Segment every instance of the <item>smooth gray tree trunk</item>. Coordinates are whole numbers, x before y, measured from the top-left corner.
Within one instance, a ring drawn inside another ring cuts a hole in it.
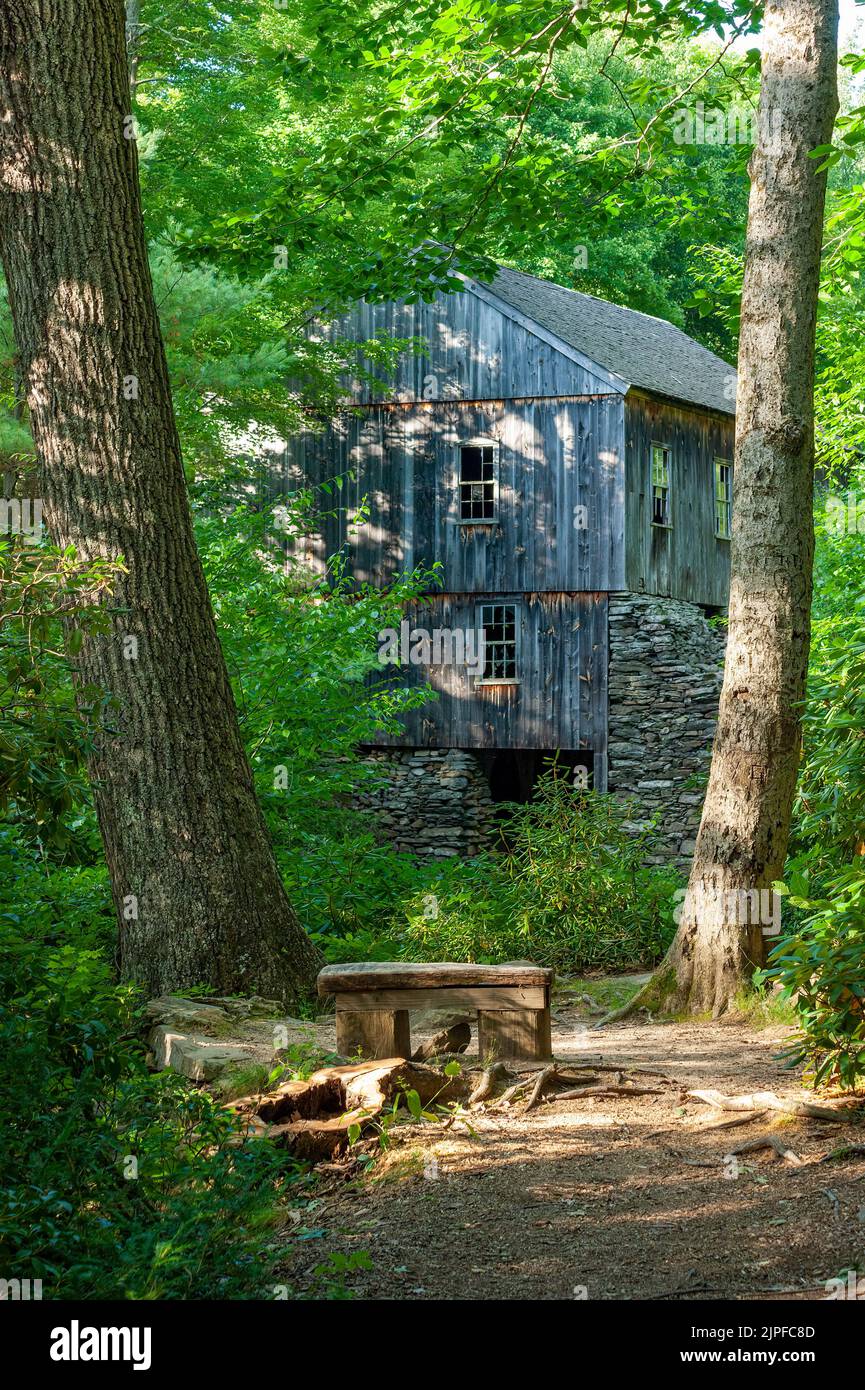
[[[719,1015],[732,1007],[764,957],[777,914],[771,886],[782,877],[801,748],[800,704],[804,695],[809,650],[813,552],[813,405],[815,332],[826,180],[810,151],[831,141],[837,106],[837,0],[770,0],[765,9],[758,136],[752,159],[739,352],[729,630],[723,686],[706,797],[678,931],[664,964],[630,1007],[646,1002],[667,1011]]]

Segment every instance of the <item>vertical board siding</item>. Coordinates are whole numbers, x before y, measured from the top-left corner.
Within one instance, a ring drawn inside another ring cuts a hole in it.
[[[631,392],[626,400],[626,528],[627,534],[626,587],[632,591],[678,598],[706,606],[726,607],[729,591],[730,543],[714,536],[714,461],[717,457],[733,463],[735,426],[734,418],[673,405]],[[667,529],[651,525],[651,444],[664,444],[671,448],[671,527]]]
[[[435,629],[462,630],[478,629],[480,605],[486,601],[518,604],[518,684],[479,684],[463,666],[384,666],[374,676],[375,682],[407,687],[428,683],[439,697],[405,716],[405,734],[379,736],[381,744],[473,748],[593,750],[596,756],[596,786],[603,780],[606,762],[608,635],[608,603],[606,593],[496,593],[434,596],[407,617],[412,626],[432,634]]]
[[[416,564],[442,563],[448,593],[613,590],[625,587],[624,519],[623,404],[619,395],[580,399],[469,402],[379,406],[342,413],[324,435],[300,434],[289,443],[286,477],[295,483],[302,477],[313,486],[341,474],[344,486],[333,498],[334,516],[325,518],[315,561],[342,548],[358,581],[379,584]],[[460,522],[458,484],[460,443],[482,436],[498,443],[497,517],[492,523]],[[370,520],[358,528],[350,525],[351,515],[366,497]],[[586,527],[576,527],[576,507],[585,507]]]
[[[368,403],[385,398],[390,401],[492,399],[499,397],[580,395],[611,390],[605,380],[469,291],[437,296],[431,303],[406,304],[402,302],[371,304],[361,301],[340,318],[317,327],[313,335],[326,342],[363,342],[380,336],[417,342],[419,349],[402,352],[394,376],[361,357],[360,364],[379,385],[359,377],[346,377],[346,396],[353,402]]]
[[[361,304],[320,333],[332,342],[383,336],[425,340],[423,353],[403,352],[391,381],[378,369],[379,390],[357,379],[348,386],[352,401],[322,433],[300,432],[287,445],[283,480],[289,488],[341,478],[340,486],[319,501],[334,514],[324,517],[320,533],[295,547],[318,573],[338,550],[356,579],[379,587],[416,566],[441,565],[443,582],[408,620],[422,629],[477,629],[482,601],[514,602],[519,605],[519,683],[484,685],[457,666],[381,668],[371,679],[397,685],[428,683],[437,696],[406,716],[402,735],[380,735],[380,745],[441,748],[593,751],[596,789],[607,790],[609,593],[630,589],[720,607],[727,604],[730,544],[714,538],[714,458],[733,459],[734,419],[629,391],[626,398],[601,368],[597,374],[475,293],[439,296],[432,304]],[[497,514],[492,522],[460,522],[458,489],[459,445],[482,437],[497,443]],[[651,527],[651,442],[671,447],[671,529]],[[348,518],[365,503],[369,519],[356,526]],[[574,524],[583,508],[586,526]]]

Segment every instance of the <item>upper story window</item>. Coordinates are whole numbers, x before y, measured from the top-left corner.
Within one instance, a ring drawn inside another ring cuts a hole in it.
[[[670,493],[671,451],[669,447],[653,443],[651,450],[652,524],[667,527],[671,526]]]
[[[714,494],[715,536],[719,538],[730,539],[732,531],[732,464],[722,459],[714,459]]]
[[[498,445],[492,441],[482,440],[473,440],[461,446],[459,453],[459,513],[461,522],[490,521],[495,520],[498,453]]]
[[[484,645],[485,665],[482,679],[486,681],[516,680],[518,672],[518,605],[511,603],[480,604],[480,625],[484,633]]]

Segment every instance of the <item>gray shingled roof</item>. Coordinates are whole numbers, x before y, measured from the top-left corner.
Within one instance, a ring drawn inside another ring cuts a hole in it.
[[[502,266],[490,287],[491,292],[632,386],[734,415],[736,403],[724,392],[735,369],[669,322],[608,302]]]

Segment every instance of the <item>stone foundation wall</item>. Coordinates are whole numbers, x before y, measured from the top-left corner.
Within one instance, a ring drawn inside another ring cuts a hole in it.
[[[472,855],[489,846],[495,834],[495,807],[484,772],[472,753],[459,750],[417,749],[375,749],[366,754],[368,760],[386,770],[387,782],[376,791],[363,793],[362,802],[375,815],[375,831],[399,849],[427,858],[443,858],[458,855]]]
[[[653,812],[660,812],[659,832],[664,849],[651,861],[686,863],[693,848],[703,800],[703,788],[709,764],[721,683],[725,638],[723,629],[711,627],[698,606],[683,601],[635,594],[609,596],[609,788],[616,796],[634,800],[634,828],[641,827]]]
[[[631,823],[635,833],[657,812],[659,847],[649,862],[686,864],[693,849],[711,751],[722,673],[724,631],[710,626],[699,607],[683,601],[636,594],[609,595],[609,787],[612,794],[635,803]],[[479,756],[462,749],[371,749],[365,756],[386,774],[387,781],[375,791],[363,793],[362,803],[373,814],[375,831],[400,850],[430,859],[476,854],[497,841],[495,806]]]

